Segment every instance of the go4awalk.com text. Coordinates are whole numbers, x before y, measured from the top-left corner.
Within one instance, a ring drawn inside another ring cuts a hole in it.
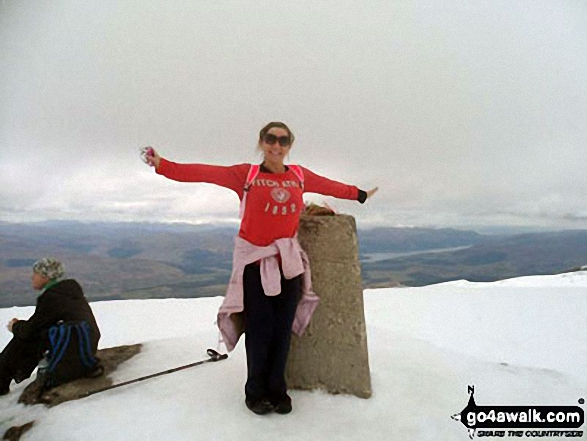
[[[516,437],[541,438],[545,437],[578,438],[583,437],[583,431],[578,429],[584,424],[584,410],[579,406],[521,406],[477,405],[474,398],[474,386],[468,386],[470,397],[467,406],[459,413],[452,416],[454,420],[460,421],[468,430],[471,440],[474,436],[483,437]],[[584,404],[584,399],[578,399],[579,404]]]

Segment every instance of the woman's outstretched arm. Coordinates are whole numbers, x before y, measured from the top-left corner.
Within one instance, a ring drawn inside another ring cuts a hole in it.
[[[156,173],[176,181],[183,182],[202,182],[215,184],[233,190],[242,198],[243,188],[250,165],[248,164],[240,164],[232,166],[222,166],[203,164],[181,164],[170,161],[163,158],[151,147],[147,147],[147,151],[145,158],[147,163],[156,168]]]
[[[342,199],[357,200],[362,203],[363,203],[377,192],[378,187],[365,191],[359,189],[355,186],[346,184],[323,177],[303,167],[304,179],[304,191],[321,194],[327,196],[331,196]]]

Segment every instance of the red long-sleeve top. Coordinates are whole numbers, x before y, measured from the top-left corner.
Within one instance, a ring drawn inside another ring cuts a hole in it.
[[[268,246],[277,239],[294,237],[298,228],[300,215],[304,207],[302,196],[305,191],[344,199],[358,200],[360,190],[355,186],[347,185],[318,175],[303,167],[304,185],[302,190],[298,176],[289,168],[283,173],[272,173],[261,170],[248,191],[244,215],[240,227],[239,236],[256,246]],[[178,164],[162,158],[156,172],[170,179],[182,182],[203,182],[215,184],[235,191],[242,201],[247,176],[251,164],[241,164],[230,166],[222,166],[199,164]]]

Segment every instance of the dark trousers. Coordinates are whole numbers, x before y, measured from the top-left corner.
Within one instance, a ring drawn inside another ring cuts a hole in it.
[[[243,279],[244,289],[244,310],[245,340],[248,374],[245,390],[247,400],[254,401],[264,399],[278,401],[285,396],[287,388],[284,376],[291,337],[291,331],[302,283],[302,275],[286,281],[282,274],[281,283],[281,293],[276,296],[266,296],[262,288],[260,272],[260,265],[250,264],[245,267]]]
[[[11,340],[0,354],[0,388],[4,389],[9,386],[10,382],[14,379],[18,382],[22,381],[30,376],[33,371],[42,357],[41,350],[41,341],[26,341],[14,336]]]

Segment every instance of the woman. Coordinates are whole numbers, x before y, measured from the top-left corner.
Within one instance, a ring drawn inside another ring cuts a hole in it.
[[[317,298],[311,289],[308,261],[296,238],[300,215],[303,209],[302,192],[310,192],[363,202],[376,192],[377,188],[366,191],[322,177],[302,167],[285,165],[284,161],[294,143],[294,135],[283,122],[271,122],[260,131],[258,147],[263,154],[263,161],[260,167],[242,164],[227,167],[198,164],[177,164],[161,158],[151,147],[147,147],[146,161],[156,168],[156,172],[170,179],[183,182],[206,182],[216,184],[235,191],[241,201],[241,225],[235,244],[232,274],[227,293],[218,315],[218,324],[228,350],[233,349],[244,330],[248,373],[245,391],[247,407],[256,414],[265,414],[273,411],[283,414],[291,412],[292,407],[284,377],[285,367],[290,344],[291,331],[301,334],[307,325],[317,303]]]
[[[18,383],[28,378],[42,358],[45,350],[50,349],[50,329],[60,322],[69,323],[85,323],[88,330],[88,358],[94,358],[100,337],[100,332],[91,308],[78,282],[72,279],[61,280],[64,274],[64,265],[54,258],[45,258],[34,263],[31,280],[32,288],[42,292],[38,297],[34,314],[27,320],[11,319],[6,328],[13,333],[13,337],[0,355],[0,396],[9,393],[9,386],[13,379]],[[66,382],[82,376],[98,376],[103,370],[97,363],[86,367],[80,362],[78,350],[64,352],[62,362],[56,367],[55,376],[61,382]]]

